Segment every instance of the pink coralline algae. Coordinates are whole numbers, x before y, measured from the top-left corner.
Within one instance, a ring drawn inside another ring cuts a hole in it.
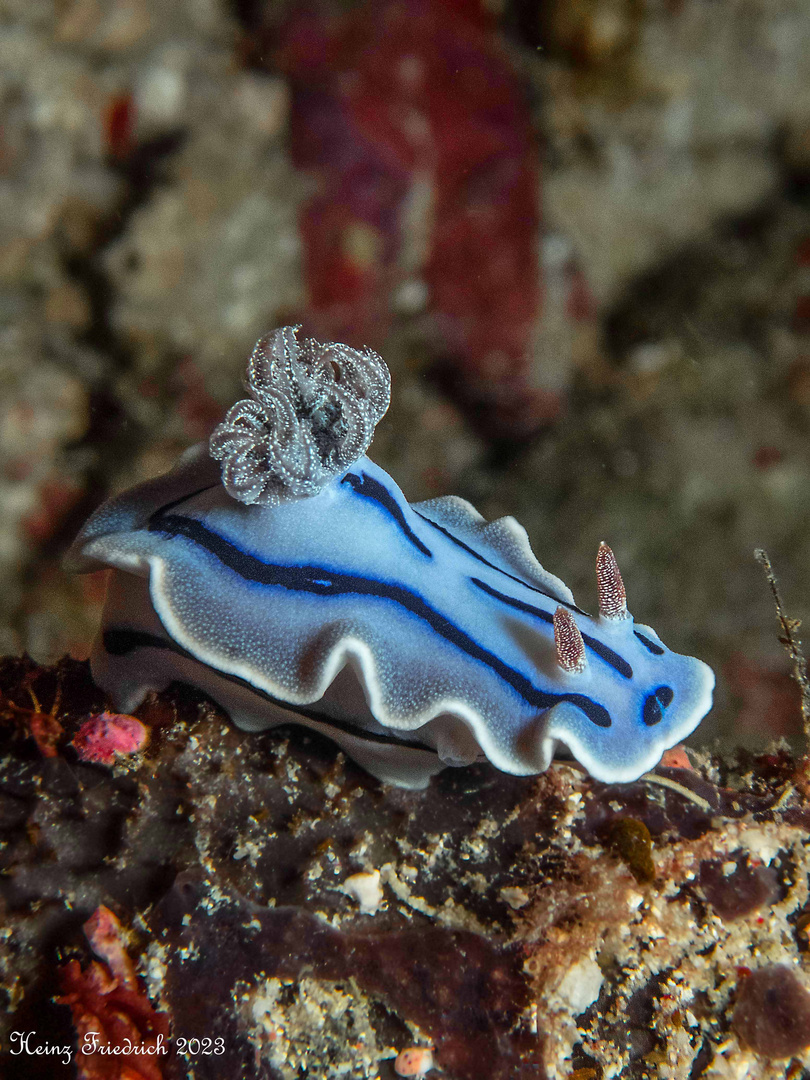
[[[403,1050],[399,1053],[394,1064],[394,1070],[398,1076],[409,1077],[424,1077],[426,1073],[433,1069],[433,1057],[432,1050],[428,1048],[414,1047]]]
[[[442,376],[487,436],[517,438],[553,418],[559,407],[557,396],[531,387],[528,378],[530,339],[540,309],[538,180],[529,109],[490,17],[478,0],[392,0],[365,4],[340,14],[319,9],[295,13],[282,31],[276,58],[292,84],[291,140],[294,163],[319,177],[320,189],[303,209],[302,228],[310,303],[307,331],[355,345],[380,345],[398,299],[411,313],[426,309]]]
[[[662,756],[660,764],[665,767],[670,768],[675,768],[692,769],[692,764],[682,743],[670,749],[665,751]]]
[[[92,716],[81,725],[72,742],[73,746],[81,760],[111,765],[117,756],[132,754],[144,748],[149,739],[149,729],[134,717],[122,714],[115,714],[106,712]]]

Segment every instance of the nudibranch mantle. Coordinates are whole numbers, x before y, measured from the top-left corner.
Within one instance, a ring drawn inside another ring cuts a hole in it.
[[[285,487],[254,454],[237,466],[237,484],[226,487],[220,467],[204,443],[189,450],[172,471],[109,500],[89,519],[70,551],[69,564],[81,571],[113,566],[102,627],[91,657],[93,674],[121,712],[132,712],[147,693],[179,680],[198,687],[219,703],[242,729],[255,731],[292,721],[325,733],[372,774],[404,786],[421,787],[440,769],[485,757],[503,771],[527,775],[545,770],[561,743],[598,779],[614,783],[634,780],[695,728],[710,707],[715,676],[704,662],[669,651],[650,627],[637,625],[625,609],[623,585],[610,549],[601,545],[597,567],[601,612],[592,618],[577,606],[569,589],[536,561],[524,529],[511,517],[488,523],[469,503],[453,496],[410,505],[389,475],[363,454],[347,464],[329,440],[319,439],[314,473],[338,462],[311,495],[296,488],[300,475]],[[361,378],[381,379],[376,392],[360,389],[361,406],[375,416],[387,403],[385,376],[363,352]],[[288,328],[264,340],[265,348],[313,350]],[[348,381],[338,368],[353,361],[345,345],[337,367],[328,347],[318,346],[339,383]],[[375,421],[357,438],[358,422],[342,423],[354,448],[370,438]],[[271,498],[240,502],[228,490],[240,486],[253,494],[261,487]],[[264,442],[272,429],[251,406],[250,421]],[[227,436],[228,417],[211,439],[215,454]],[[296,397],[292,412],[310,418],[314,410]],[[346,416],[345,406],[319,413]]]

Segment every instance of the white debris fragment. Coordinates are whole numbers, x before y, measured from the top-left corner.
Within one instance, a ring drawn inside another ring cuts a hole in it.
[[[359,872],[346,879],[342,887],[342,891],[356,901],[359,905],[361,913],[375,915],[383,900],[383,894],[380,882],[380,872],[376,869],[369,872]]]
[[[596,1001],[599,995],[603,980],[603,975],[597,963],[588,956],[579,961],[568,970],[557,989],[557,993],[570,1007],[573,1015],[578,1015]]]
[[[502,888],[499,892],[500,898],[512,908],[516,910],[525,906],[529,901],[529,896],[524,889],[516,886],[509,886]]]
[[[747,828],[740,836],[741,846],[748,850],[751,854],[759,858],[765,865],[769,865],[780,850],[780,845],[777,837],[761,828]]]

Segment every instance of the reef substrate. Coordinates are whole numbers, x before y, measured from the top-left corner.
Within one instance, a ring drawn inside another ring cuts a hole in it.
[[[106,705],[83,663],[67,660],[45,669],[22,657],[0,661],[0,991],[0,1067],[7,1078],[107,1077],[125,1065],[143,1078],[393,1078],[395,1056],[408,1047],[432,1047],[438,1075],[454,1080],[478,1078],[484,1060],[491,1080],[634,1078],[810,1078],[810,905],[808,899],[810,808],[803,765],[785,750],[730,762],[691,752],[632,785],[600,785],[570,763],[557,762],[541,777],[509,777],[484,764],[445,771],[422,793],[379,784],[311,733],[292,728],[247,737],[202,697],[181,686],[147,701],[137,714],[150,733],[145,749],[115,757],[113,765],[83,759],[87,739],[71,740]],[[114,1044],[114,1025],[126,1023],[136,1046],[155,1045],[166,1030],[165,1056],[74,1056],[78,1031],[94,1025]],[[32,1032],[29,1045],[71,1045],[74,1061],[11,1053],[14,1032]]]

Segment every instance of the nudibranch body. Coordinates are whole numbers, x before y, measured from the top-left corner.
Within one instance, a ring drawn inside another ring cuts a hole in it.
[[[112,499],[92,515],[71,549],[75,569],[113,568],[102,627],[91,658],[93,674],[121,712],[131,712],[147,693],[179,680],[196,686],[220,704],[240,728],[254,731],[293,721],[327,734],[373,775],[405,786],[422,787],[441,768],[486,758],[503,771],[526,775],[544,770],[561,743],[600,781],[634,780],[694,729],[710,707],[714,676],[704,662],[669,651],[651,628],[636,625],[627,611],[622,581],[609,547],[601,545],[597,560],[600,613],[592,618],[577,606],[568,588],[536,561],[523,528],[509,516],[489,523],[461,498],[447,497],[411,505],[388,474],[363,455],[389,396],[387,368],[373,353],[300,340],[289,327],[259,341],[247,373],[248,400],[233,407],[210,441],[190,450],[171,472]]]

